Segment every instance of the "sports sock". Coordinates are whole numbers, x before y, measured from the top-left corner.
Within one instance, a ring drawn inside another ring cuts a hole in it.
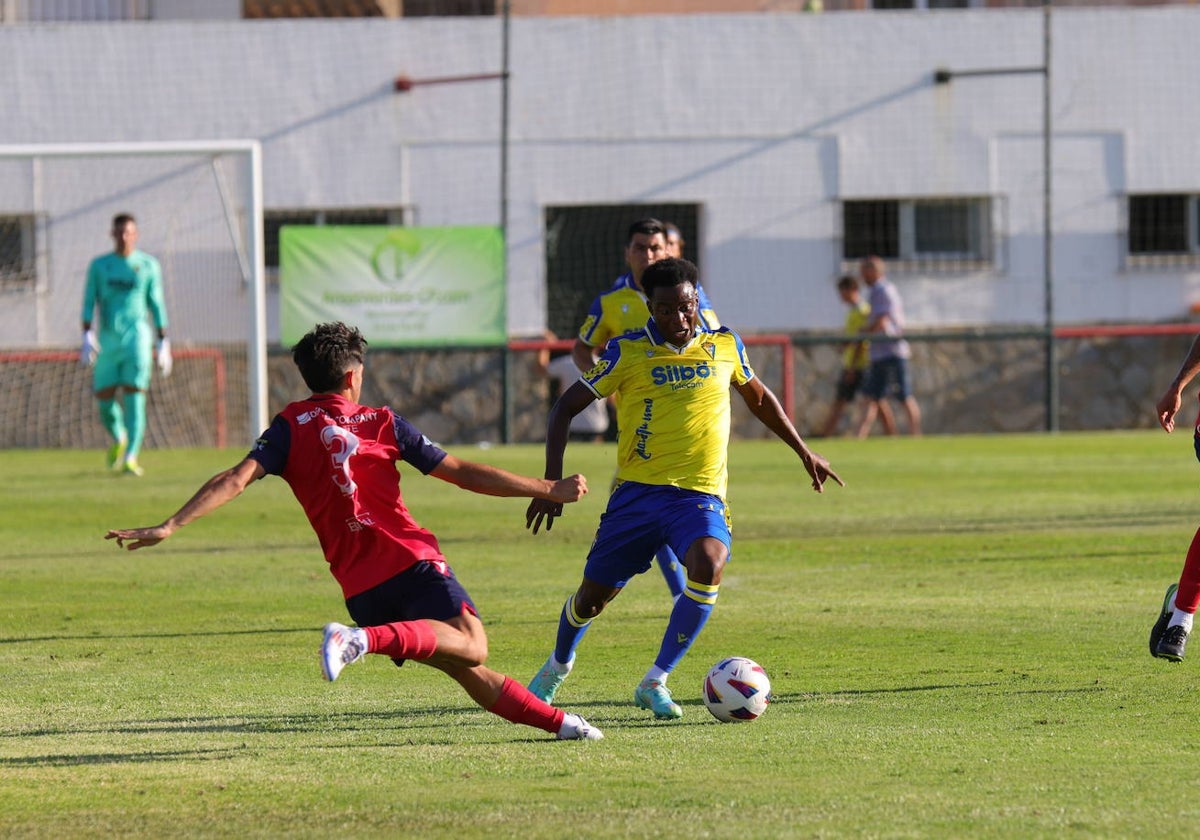
[[[539,699],[526,688],[505,675],[499,698],[487,711],[511,722],[532,726],[554,734],[558,733],[563,724],[565,713]]]
[[[719,585],[701,584],[688,579],[683,595],[676,601],[671,613],[659,652],[654,664],[665,673],[671,672],[689,649],[707,621],[717,600]]]
[[[406,659],[419,660],[428,659],[436,652],[437,644],[436,632],[426,620],[414,620],[361,628],[366,632],[368,643],[368,652],[386,655],[394,659]]]
[[[124,425],[122,409],[115,399],[100,399],[97,403],[99,417],[103,427],[113,441],[118,442],[126,436]]]
[[[126,460],[135,460],[140,450],[144,437],[146,425],[146,394],[142,391],[125,391],[122,396],[122,404],[124,409],[127,438]]]
[[[656,560],[674,599],[681,595],[686,584],[686,570],[671,547],[663,544],[656,553]]]
[[[1182,626],[1186,632],[1190,633],[1192,628],[1194,615],[1184,611],[1176,607],[1173,611],[1172,617],[1169,621],[1168,626]]]
[[[575,598],[573,593],[564,604],[560,619],[553,656],[557,663],[570,663],[574,658],[576,648],[585,634],[591,623],[590,619],[584,620],[575,612]]]
[[[1200,606],[1200,530],[1198,530],[1190,543],[1185,559],[1175,600],[1175,607],[1183,612],[1194,614]]]
[[[563,675],[569,674],[573,667],[574,662],[574,658],[565,663],[561,662],[553,653],[549,659],[549,663],[554,670]]]
[[[656,665],[653,665],[646,673],[643,679],[643,683],[651,681],[656,681],[661,684],[665,684],[669,676],[669,672],[664,670]]]

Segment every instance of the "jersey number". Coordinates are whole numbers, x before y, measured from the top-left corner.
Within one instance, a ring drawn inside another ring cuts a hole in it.
[[[345,429],[335,425],[329,425],[321,430],[321,442],[330,454],[330,459],[333,469],[332,480],[344,495],[353,495],[358,487],[351,477],[349,460],[358,450],[359,438]]]

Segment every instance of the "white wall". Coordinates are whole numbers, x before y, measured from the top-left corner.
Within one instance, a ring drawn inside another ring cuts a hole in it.
[[[998,269],[951,276],[897,275],[913,327],[1042,322],[1042,79],[1036,74],[959,78],[944,87],[932,84],[933,69],[1018,68],[1042,63],[1042,11],[1010,9],[936,12],[720,15],[513,19],[509,229],[510,333],[540,333],[545,311],[541,209],[551,203],[698,202],[703,205],[703,259],[707,286],[725,321],[747,331],[831,329],[843,314],[829,286],[840,268],[839,202],[845,198],[991,194],[999,200],[1003,256]],[[500,67],[500,21],[496,18],[42,25],[0,27],[0,94],[0,144],[247,138],[263,141],[266,207],[411,205],[417,224],[498,223],[499,83],[492,81],[420,87],[400,96],[390,86],[397,73],[420,78],[496,72]],[[1054,230],[1056,314],[1061,323],[1182,319],[1200,295],[1200,271],[1135,271],[1123,268],[1125,193],[1200,191],[1200,108],[1193,88],[1200,77],[1200,18],[1189,7],[1060,9],[1053,13]],[[74,344],[81,266],[58,266],[42,300],[6,300],[0,311],[0,344]],[[73,314],[30,333],[30,307],[47,305],[46,295],[71,301],[52,309]],[[15,212],[22,198],[0,184],[0,213]],[[155,251],[152,220],[144,220],[144,247]],[[108,245],[102,228],[92,250]]]

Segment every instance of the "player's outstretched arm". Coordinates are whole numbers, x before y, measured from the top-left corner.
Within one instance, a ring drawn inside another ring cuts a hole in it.
[[[598,397],[580,381],[576,381],[561,395],[552,408],[549,416],[545,451],[546,459],[544,474],[547,480],[556,480],[562,475],[564,454],[568,439],[570,422],[581,410]],[[528,505],[526,513],[526,528],[537,534],[544,520],[547,531],[551,530],[554,519],[562,514],[562,505],[551,500],[535,499]]]
[[[132,550],[155,545],[170,537],[178,529],[215,510],[240,495],[249,484],[265,475],[265,470],[257,460],[246,458],[234,467],[213,476],[174,514],[162,523],[156,526],[127,529],[112,529],[107,532],[105,539],[116,540],[118,547]]]
[[[1156,404],[1156,415],[1161,427],[1169,433],[1174,429],[1174,419],[1181,406],[1183,389],[1200,371],[1200,335],[1198,335],[1191,346],[1189,352],[1176,376]]]
[[[841,486],[845,486],[844,481],[831,469],[828,460],[809,449],[786,415],[774,394],[756,377],[740,385],[734,385],[755,417],[787,444],[798,454],[812,481],[812,488],[820,494],[826,480],[831,479]]]
[[[545,500],[559,505],[576,501],[588,492],[585,477],[579,474],[557,479],[541,479],[515,474],[499,468],[465,460],[448,453],[430,474],[455,485],[479,494],[504,497],[528,497]]]

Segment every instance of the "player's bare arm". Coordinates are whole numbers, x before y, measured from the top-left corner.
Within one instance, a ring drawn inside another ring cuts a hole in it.
[[[596,395],[578,380],[569,387],[555,403],[551,410],[548,421],[546,448],[546,462],[544,475],[547,480],[558,480],[563,470],[563,459],[568,439],[571,420],[585,407],[596,399]],[[551,530],[554,518],[562,515],[562,504],[535,498],[528,507],[526,513],[526,527],[536,534],[544,520],[547,531]]]
[[[571,353],[577,368],[581,371],[585,372],[591,369],[595,363],[595,348],[587,344],[580,339],[576,337]]]
[[[577,501],[588,492],[585,476],[577,474],[565,478],[541,479],[515,474],[499,468],[465,460],[448,454],[430,474],[462,488],[479,494],[504,497],[530,497],[559,505]]]
[[[798,455],[812,480],[812,488],[820,494],[826,480],[831,479],[841,486],[845,486],[844,482],[830,467],[828,460],[809,449],[787,416],[774,394],[756,377],[745,383],[734,386],[756,418],[792,448]]]
[[[104,538],[116,540],[118,547],[134,550],[155,545],[170,537],[180,528],[210,513],[237,497],[254,481],[265,475],[265,470],[257,460],[246,458],[234,467],[213,476],[174,514],[162,523],[156,526],[128,529],[110,529]]]
[[[1169,433],[1174,429],[1174,419],[1181,405],[1182,391],[1186,386],[1200,371],[1200,334],[1194,341],[1178,373],[1156,404],[1156,414],[1159,422],[1163,429]]]

